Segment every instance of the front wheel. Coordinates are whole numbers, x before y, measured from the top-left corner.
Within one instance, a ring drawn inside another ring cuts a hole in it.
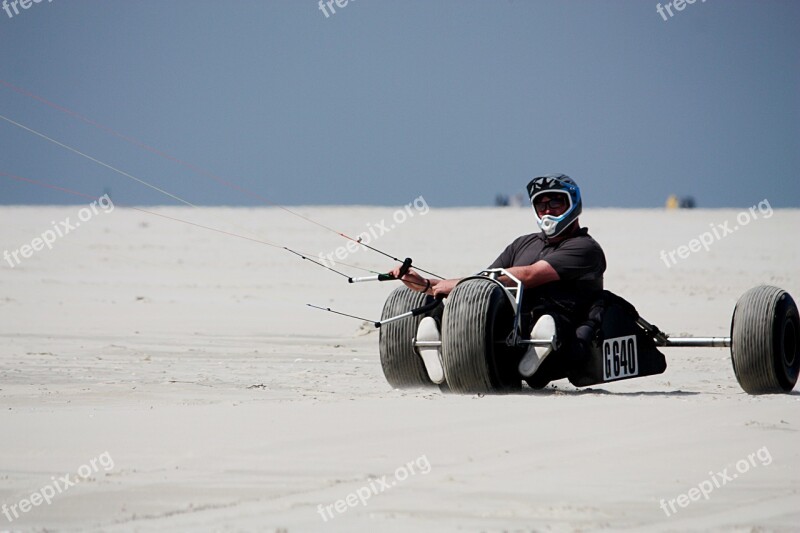
[[[480,393],[509,390],[521,389],[521,379],[518,373],[519,350],[507,346],[504,342],[514,328],[514,311],[504,289],[489,279],[471,278],[460,282],[450,294],[443,314],[442,353],[446,381],[451,391],[458,393]]]
[[[422,360],[413,345],[413,340],[423,316],[416,316],[382,325],[379,331],[379,343],[380,359],[383,372],[389,384],[394,388],[410,388],[433,387],[434,385],[428,376]],[[427,297],[423,294],[404,287],[399,287],[390,294],[385,303],[381,320],[404,313],[424,305]]]

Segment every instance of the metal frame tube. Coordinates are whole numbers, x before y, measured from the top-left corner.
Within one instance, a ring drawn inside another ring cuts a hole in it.
[[[552,340],[538,339],[519,339],[516,345],[531,345],[541,347],[552,347],[553,345]],[[420,341],[413,338],[413,346],[425,348],[430,347],[442,347],[442,341]],[[506,344],[506,341],[500,342],[498,340],[498,344]]]
[[[666,342],[658,345],[669,347],[731,347],[731,337],[667,337]]]
[[[413,346],[416,347],[437,347],[437,348],[442,346],[442,341],[419,341],[415,339],[413,339]]]

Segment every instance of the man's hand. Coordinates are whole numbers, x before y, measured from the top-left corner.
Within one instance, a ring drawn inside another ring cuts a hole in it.
[[[398,266],[388,273],[400,280],[410,289],[419,292],[423,291],[427,285],[426,279],[411,269],[401,278],[399,279],[401,266]]]
[[[432,279],[428,280],[420,275],[411,268],[402,278],[399,278],[400,272],[400,265],[389,272],[394,277],[401,280],[409,289],[419,292],[423,292],[430,282],[431,293],[435,296],[443,297],[448,295],[459,281],[459,279],[439,280]]]
[[[398,266],[389,271],[391,275],[403,282],[404,285],[413,291],[424,292],[426,287],[430,287],[430,293],[436,296],[444,297],[449,294],[461,279],[433,279],[429,280],[416,273],[413,269],[409,269],[405,276],[400,277],[400,267]]]
[[[447,280],[439,280],[436,284],[432,286],[433,294],[435,296],[448,296],[455,286],[460,280],[458,279],[449,279]]]

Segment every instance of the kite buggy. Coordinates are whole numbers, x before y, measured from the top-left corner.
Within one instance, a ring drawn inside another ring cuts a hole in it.
[[[791,391],[798,380],[800,323],[796,303],[786,291],[766,285],[749,290],[739,299],[733,314],[730,337],[671,337],[643,318],[629,302],[604,288],[605,253],[578,220],[582,210],[581,190],[572,178],[563,174],[546,174],[530,180],[527,189],[539,231],[516,238],[487,269],[463,279],[427,279],[410,269],[410,258],[381,279],[400,279],[405,286],[392,292],[384,306],[380,329],[380,354],[383,372],[393,387],[437,386],[458,393],[480,393],[520,389],[523,380],[533,389],[542,389],[550,382],[565,378],[578,387],[664,373],[667,362],[659,347],[730,347],[735,377],[746,392],[755,394]]]
[[[518,371],[519,360],[529,348],[542,349],[552,357],[569,346],[552,331],[545,336],[524,335],[521,327],[523,287],[521,282],[504,269],[491,269],[461,280],[445,301],[402,287],[395,289],[385,302],[381,321],[374,324],[380,328],[380,360],[386,380],[395,388],[412,388],[437,386],[426,371],[423,359],[426,355],[439,357],[444,371],[444,379],[439,388],[458,393],[508,392],[520,389],[524,378]],[[743,390],[750,394],[789,393],[797,382],[800,365],[800,323],[797,306],[788,292],[776,287],[763,285],[748,290],[738,301],[733,312],[730,337],[677,337],[668,335],[639,315],[634,306],[606,289],[598,293],[594,306],[601,319],[586,352],[569,359],[581,362],[568,369],[568,380],[579,387],[659,374],[666,370],[666,359],[659,347],[729,347],[735,376]],[[424,317],[441,306],[441,340],[426,340]],[[506,286],[497,279],[502,275],[515,280],[514,286]]]

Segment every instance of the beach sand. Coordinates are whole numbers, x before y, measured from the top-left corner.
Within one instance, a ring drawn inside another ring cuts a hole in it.
[[[474,531],[499,532],[624,530],[673,531],[796,531],[800,522],[800,394],[749,397],[736,383],[727,348],[664,349],[669,364],[665,374],[577,390],[566,381],[512,395],[444,395],[435,390],[391,390],[378,362],[378,333],[359,321],[308,308],[307,302],[376,320],[394,283],[347,284],[346,279],[278,249],[119,206],[109,213],[101,212],[12,269],[5,259],[0,267],[0,487],[0,531],[258,531],[271,532]],[[733,307],[744,290],[762,283],[777,285],[800,298],[799,210],[743,211],[730,209],[688,211],[587,209],[580,219],[606,250],[606,287],[631,301],[645,318],[673,335],[728,336]],[[466,276],[488,265],[512,239],[535,228],[531,210],[510,208],[432,209],[402,219],[389,207],[297,207],[294,211],[352,235],[384,223],[388,230],[371,244],[446,277]],[[161,214],[292,247],[312,255],[334,253],[346,240],[277,208],[145,208]],[[14,251],[65,219],[78,220],[80,206],[2,208],[2,249]],[[662,256],[726,221],[738,229],[667,267]],[[383,272],[395,263],[371,251],[357,251],[343,261]],[[20,503],[51,492],[51,503]],[[73,486],[57,481],[67,474],[80,481]],[[706,497],[690,499],[701,486]]]

